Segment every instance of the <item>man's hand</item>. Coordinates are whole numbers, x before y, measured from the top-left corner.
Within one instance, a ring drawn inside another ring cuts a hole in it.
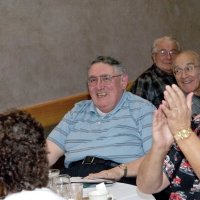
[[[113,169],[105,170],[104,170],[98,173],[92,173],[90,174],[86,177],[85,178],[89,179],[93,179],[100,178],[113,180],[117,181],[121,179],[122,178],[124,173],[123,169],[121,169],[121,168],[117,166],[118,167],[111,168]]]
[[[155,111],[153,121],[153,145],[156,145],[159,149],[161,148],[166,151],[168,151],[172,144],[174,140],[172,135],[170,131],[168,126],[166,117],[161,109],[161,105],[158,109],[158,110]]]

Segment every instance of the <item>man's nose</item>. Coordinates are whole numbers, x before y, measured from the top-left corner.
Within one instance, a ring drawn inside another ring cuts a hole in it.
[[[186,70],[184,68],[181,73],[181,77],[187,77],[188,74]]]
[[[98,77],[97,83],[96,87],[97,85],[97,88],[101,88],[105,85],[104,84],[102,80],[101,77]]]
[[[169,53],[171,52],[167,52],[167,58],[172,59],[172,55]]]

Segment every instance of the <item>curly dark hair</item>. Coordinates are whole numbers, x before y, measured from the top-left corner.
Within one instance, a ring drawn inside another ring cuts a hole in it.
[[[6,193],[11,193],[18,192],[24,190],[33,190],[36,188],[46,187],[48,180],[48,165],[46,145],[44,133],[43,128],[37,121],[32,118],[30,114],[20,111],[15,110],[8,113],[0,114],[0,185],[3,185],[4,189]]]

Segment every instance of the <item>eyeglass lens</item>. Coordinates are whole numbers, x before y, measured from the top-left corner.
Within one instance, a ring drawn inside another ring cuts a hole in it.
[[[97,85],[99,78],[101,82],[105,84],[110,84],[111,83],[113,78],[121,76],[121,74],[117,75],[113,75],[115,76],[107,75],[103,75],[96,77],[89,77],[88,80],[88,84],[93,86]]]
[[[193,64],[189,64],[187,65],[183,68],[179,67],[177,67],[174,69],[174,73],[175,75],[179,75],[182,74],[183,71],[188,74],[192,73],[194,71],[195,67],[195,65]]]
[[[173,56],[178,54],[178,51],[174,49],[174,50],[167,51],[166,49],[162,49],[159,51],[157,52],[162,56],[169,56],[167,55]]]

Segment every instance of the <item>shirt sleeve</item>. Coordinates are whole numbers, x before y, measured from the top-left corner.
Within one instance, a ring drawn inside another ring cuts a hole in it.
[[[57,145],[64,151],[65,149],[65,144],[67,139],[68,133],[69,135],[74,124],[74,122],[84,106],[84,102],[80,102],[76,104],[75,105],[71,111],[67,112],[62,119],[58,124],[51,132],[48,137],[48,139],[55,143]]]
[[[142,105],[141,108],[141,112],[138,119],[139,130],[141,137],[143,148],[145,154],[149,151],[152,145],[152,130],[153,114],[155,110],[156,109],[154,105],[149,102],[146,101],[146,104]]]

